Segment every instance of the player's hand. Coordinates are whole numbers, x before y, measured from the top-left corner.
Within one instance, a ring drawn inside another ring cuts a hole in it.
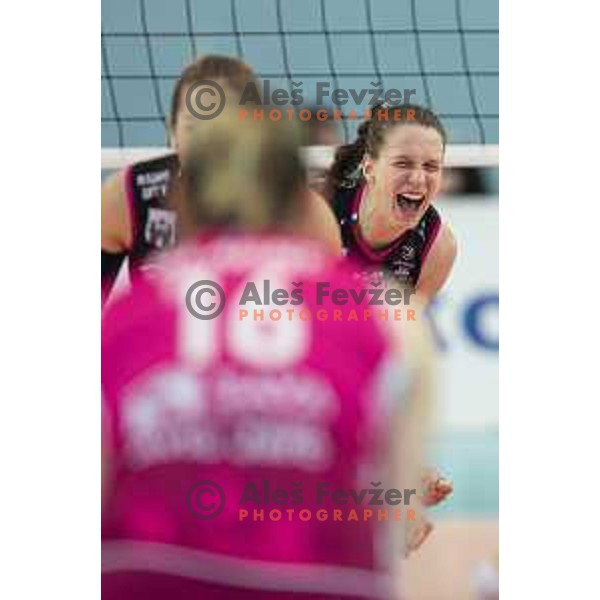
[[[453,485],[451,481],[443,477],[434,469],[428,469],[423,472],[421,479],[422,492],[421,497],[421,502],[424,507],[428,507],[436,505],[445,500],[453,492]],[[405,551],[405,556],[407,557],[420,548],[430,535],[434,527],[431,522],[423,512],[420,511],[415,521],[411,521],[408,526]]]
[[[434,469],[427,469],[423,474],[421,479],[422,487],[422,495],[421,499],[423,506],[428,507],[436,505],[445,500],[453,491],[453,483],[448,479],[441,477],[439,473]]]
[[[423,513],[418,516],[416,521],[411,521],[407,533],[405,556],[408,557],[414,552],[418,550],[429,536],[433,529],[433,525]]]

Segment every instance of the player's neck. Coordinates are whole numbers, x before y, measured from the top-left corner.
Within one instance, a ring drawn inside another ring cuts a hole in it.
[[[358,222],[361,236],[368,245],[374,248],[379,248],[387,246],[397,239],[407,231],[408,227],[395,221],[391,216],[383,210],[372,192],[366,187],[363,192],[358,209]]]

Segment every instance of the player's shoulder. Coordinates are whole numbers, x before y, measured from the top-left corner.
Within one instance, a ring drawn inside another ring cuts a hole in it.
[[[455,234],[451,226],[446,222],[444,222],[441,227],[440,234],[440,242],[446,253],[455,257],[457,253],[458,249],[458,242]]]
[[[429,210],[433,211],[428,218],[428,228],[431,230],[433,239],[431,241],[430,256],[443,256],[453,259],[457,256],[458,244],[456,236],[450,224],[444,220],[438,210],[434,207],[430,205]]]
[[[178,167],[178,157],[174,152],[164,155],[132,163],[111,174],[103,180],[102,187],[103,196],[109,203],[121,202],[125,197],[129,196],[138,189],[150,184],[154,186],[161,177],[167,181],[170,176]]]

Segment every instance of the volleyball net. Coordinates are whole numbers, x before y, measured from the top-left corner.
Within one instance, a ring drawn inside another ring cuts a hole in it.
[[[381,88],[381,97],[388,90],[415,90],[411,100],[437,112],[449,132],[448,165],[458,167],[494,167],[498,165],[498,18],[496,0],[260,0],[228,0],[210,4],[196,0],[133,0],[125,4],[119,0],[102,0],[102,168],[110,169],[167,152],[165,124],[175,81],[186,64],[203,54],[223,54],[238,57],[252,65],[262,81],[268,80],[270,88],[291,91],[301,85],[303,107],[330,107],[340,111],[339,133],[340,143],[352,139],[361,120],[352,118],[352,112],[362,114],[372,93],[363,94],[363,103],[355,101],[360,91]],[[308,147],[305,154],[310,166],[325,166],[333,154],[333,146]],[[355,90],[343,104],[334,105],[332,95],[335,90]],[[318,93],[325,85],[331,94],[324,102]]]

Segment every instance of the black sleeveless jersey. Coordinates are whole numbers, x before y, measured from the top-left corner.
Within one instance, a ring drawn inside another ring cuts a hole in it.
[[[132,244],[128,254],[130,273],[133,277],[137,268],[150,266],[152,255],[174,245],[176,241],[176,216],[174,210],[169,206],[168,196],[171,185],[179,170],[179,162],[176,154],[169,155],[133,164],[126,170],[126,186],[132,229]]]
[[[333,210],[340,225],[344,254],[363,265],[365,274],[377,273],[381,277],[391,274],[400,283],[415,287],[419,279],[425,259],[441,227],[441,219],[439,213],[433,206],[429,207],[416,227],[406,232],[390,244],[382,248],[375,249],[368,245],[361,235],[358,219],[361,194],[360,186],[338,190],[333,203]]]

